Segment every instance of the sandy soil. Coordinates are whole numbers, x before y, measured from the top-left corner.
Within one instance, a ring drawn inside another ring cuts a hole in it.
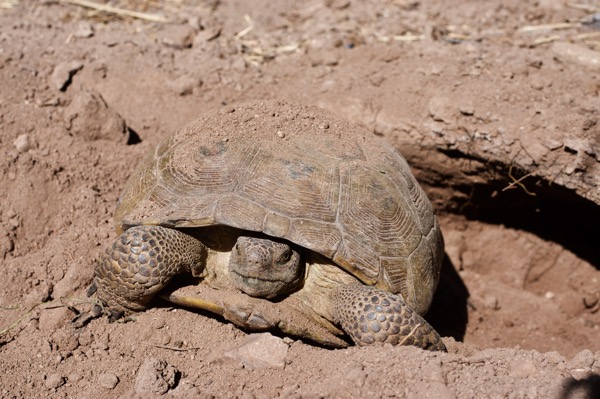
[[[320,0],[298,3],[290,1],[112,1],[113,6],[161,18],[155,21],[103,12],[57,0],[0,0],[0,272],[0,396],[8,398],[50,397],[54,398],[173,397],[309,398],[316,397],[421,397],[600,398],[600,210],[600,143],[600,30],[598,2],[582,2],[576,8],[558,0],[486,2],[454,1],[370,1]],[[324,107],[385,137],[407,156],[438,211],[446,242],[445,272],[428,318],[443,336],[449,353],[432,353],[409,347],[326,349],[288,338],[244,332],[219,319],[160,303],[128,322],[111,323],[100,317],[79,330],[70,321],[92,307],[84,293],[92,277],[95,257],[116,238],[111,213],[133,166],[164,137],[203,112],[254,99],[282,99]],[[533,177],[525,174],[489,178],[499,163],[518,165],[515,174],[546,161],[562,166],[559,175],[544,166]],[[474,147],[491,156],[488,164],[468,153]],[[464,134],[481,141],[463,141]]]

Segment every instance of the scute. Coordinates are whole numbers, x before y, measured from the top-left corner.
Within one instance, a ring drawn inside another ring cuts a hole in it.
[[[170,227],[195,227],[221,224],[283,238],[326,256],[367,284],[405,295],[411,293],[412,275],[426,273],[429,287],[418,287],[429,292],[424,302],[428,302],[437,285],[444,246],[430,202],[412,175],[404,158],[378,138],[319,109],[278,102],[262,102],[237,106],[233,112],[218,112],[206,114],[168,138],[141,163],[130,179],[114,213],[118,229],[140,224],[158,224]],[[414,269],[417,262],[424,263],[424,268]]]

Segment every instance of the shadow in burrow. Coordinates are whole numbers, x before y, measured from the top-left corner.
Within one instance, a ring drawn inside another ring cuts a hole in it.
[[[578,380],[572,377],[566,378],[562,385],[563,386],[562,391],[559,397],[561,399],[574,399],[578,398],[591,399],[600,398],[600,375],[596,374],[593,374]]]
[[[435,328],[442,337],[452,337],[457,341],[463,341],[465,336],[468,322],[468,303],[469,293],[466,286],[457,272],[449,257],[446,254],[443,261],[441,272],[440,281],[430,309],[425,317],[430,324]]]

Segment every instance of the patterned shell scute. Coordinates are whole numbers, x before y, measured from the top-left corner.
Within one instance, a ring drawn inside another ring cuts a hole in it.
[[[201,118],[181,130],[158,146],[157,150],[142,162],[129,180],[115,213],[115,219],[119,228],[142,224],[157,224],[175,227],[225,225],[283,238],[326,256],[367,284],[374,285],[399,293],[403,284],[410,284],[406,270],[414,257],[426,258],[433,269],[439,269],[441,235],[430,203],[412,175],[406,161],[395,151],[374,137],[365,140],[362,131],[331,116],[303,108],[298,111],[285,104],[276,103],[276,107],[283,107],[280,113],[265,111],[268,107],[240,108],[235,115],[219,115],[219,119]],[[242,112],[249,113],[244,125],[239,123]],[[283,128],[287,129],[285,139],[276,133]],[[318,127],[326,123],[318,119],[327,118],[327,130]],[[432,273],[431,268],[425,267],[425,273]]]

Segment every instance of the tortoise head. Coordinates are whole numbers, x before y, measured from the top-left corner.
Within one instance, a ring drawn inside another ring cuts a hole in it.
[[[304,275],[299,253],[286,244],[262,238],[240,236],[233,248],[229,264],[229,275],[234,286],[245,293],[253,297],[272,298],[293,291],[299,284]]]

